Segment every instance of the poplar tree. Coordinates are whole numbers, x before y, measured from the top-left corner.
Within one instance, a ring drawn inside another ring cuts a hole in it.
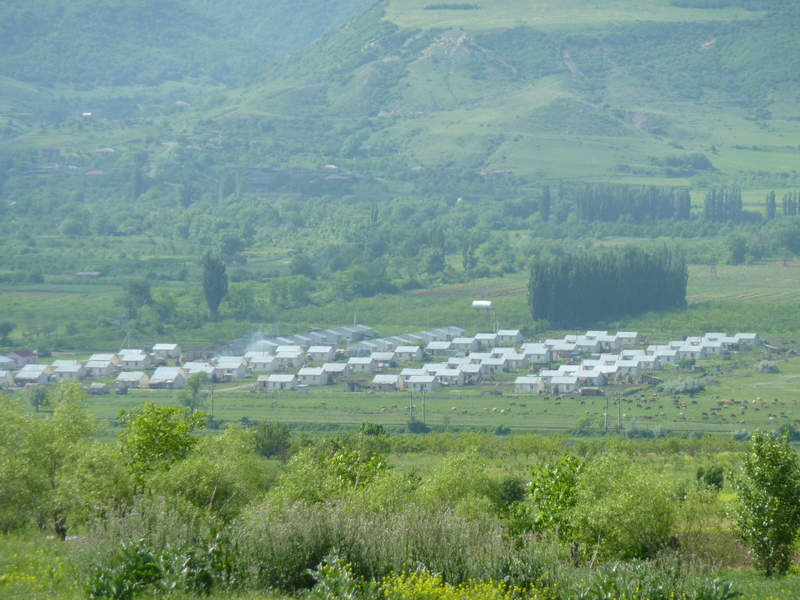
[[[204,256],[203,261],[203,288],[204,294],[210,313],[211,320],[217,320],[219,316],[218,309],[228,290],[228,280],[225,263],[217,256],[208,251]]]

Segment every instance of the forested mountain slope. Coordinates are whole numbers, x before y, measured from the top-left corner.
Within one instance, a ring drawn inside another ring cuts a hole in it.
[[[472,5],[385,1],[295,56],[263,84],[254,86],[237,106],[239,113],[290,117],[319,116],[336,119],[369,118],[380,133],[360,134],[371,143],[389,142],[413,155],[420,163],[446,163],[552,178],[620,173],[649,176],[660,175],[666,157],[684,150],[714,153],[713,166],[725,171],[753,164],[752,145],[767,146],[772,166],[791,170],[781,148],[793,150],[800,112],[796,104],[800,69],[800,45],[795,34],[799,11],[793,3],[737,2],[618,2],[601,7],[575,0],[554,6],[536,3],[501,3],[490,0]],[[678,159],[670,176],[692,175]]]
[[[276,0],[233,0],[226,2],[211,0],[9,0],[0,4],[0,74],[26,81],[45,84],[62,83],[101,85],[157,84],[164,81],[204,75],[228,83],[240,82],[254,77],[275,59],[308,44],[367,5],[367,0]]]

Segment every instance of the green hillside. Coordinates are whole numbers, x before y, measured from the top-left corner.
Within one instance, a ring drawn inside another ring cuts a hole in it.
[[[298,1],[260,2],[256,0],[237,0],[224,3],[212,0],[138,0],[132,3],[113,0],[81,0],[66,2],[55,0],[11,0],[0,5],[0,74],[32,82],[52,84],[56,82],[89,85],[153,85],[164,81],[203,76],[230,83],[253,78],[275,59],[308,44],[367,5],[366,0]]]
[[[487,1],[474,10],[426,10],[430,5],[421,1],[381,3],[293,58],[280,71],[280,75],[249,91],[236,105],[238,113],[287,116],[366,117],[373,120],[369,143],[389,143],[421,164],[453,164],[490,170],[509,170],[528,178],[602,177],[664,183],[695,174],[662,168],[667,155],[705,151],[718,171],[733,177],[741,170],[793,171],[798,129],[796,98],[800,53],[794,31],[798,16],[791,3],[712,3],[723,8],[703,8],[703,3],[638,2],[621,0],[601,6],[578,1],[549,4],[512,3]]]
[[[223,318],[237,322],[229,331],[250,330],[252,322],[313,325],[313,316],[341,303],[507,278],[520,290],[509,326],[533,326],[521,297],[530,259],[629,244],[680,251],[694,267],[794,260],[800,253],[798,154],[800,75],[799,13],[794,4],[745,0],[618,0],[600,5],[577,0],[563,2],[447,4],[383,1],[364,8],[364,2],[287,4],[238,0],[226,6],[202,0],[149,3],[77,2],[68,9],[41,0],[29,22],[22,3],[5,3],[0,59],[0,245],[0,287],[27,294],[13,316],[31,332],[52,331],[61,317],[28,293],[86,289],[107,337],[118,335],[120,308],[113,302],[131,278],[146,279],[158,294],[136,325],[144,336],[196,329],[208,321],[199,287],[199,257],[210,248],[227,261],[232,295],[222,305]],[[734,286],[701,299],[738,297],[741,287]],[[101,272],[101,282],[81,279],[76,273]],[[75,337],[56,328],[60,343]],[[43,310],[22,310],[33,301]]]

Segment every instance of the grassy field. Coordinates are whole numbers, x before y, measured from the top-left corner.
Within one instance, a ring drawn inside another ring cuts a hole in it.
[[[734,266],[720,265],[714,267],[694,265],[690,267],[688,298],[690,303],[717,300],[763,300],[788,301],[800,299],[800,268],[791,266],[767,265]]]

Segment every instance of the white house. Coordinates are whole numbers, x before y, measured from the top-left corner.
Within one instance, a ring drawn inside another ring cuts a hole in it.
[[[296,334],[291,336],[291,340],[301,347],[305,349],[309,348],[312,344],[312,340],[310,336],[300,335],[301,334]]]
[[[325,330],[320,332],[324,337],[324,338],[327,343],[331,343],[338,346],[340,344],[344,342],[345,338],[340,332],[332,330]]]
[[[641,373],[641,367],[638,358],[634,358],[629,360],[620,360],[616,362],[617,372],[624,376],[630,375],[632,377],[638,377]]]
[[[430,376],[431,374],[427,369],[423,368],[402,368],[400,375],[407,383],[409,378],[413,376]]]
[[[292,374],[282,374],[274,373],[276,374],[260,375],[258,379],[259,386],[263,387],[270,391],[289,391],[297,389],[298,381],[296,375]]]
[[[325,363],[322,365],[322,369],[329,373],[332,380],[336,380],[341,379],[347,377],[348,371],[346,363]]]
[[[536,376],[520,376],[515,379],[515,393],[538,393],[539,391],[540,378]]]
[[[411,376],[406,382],[407,389],[412,392],[435,392],[439,390],[439,380],[434,376]]]
[[[444,328],[452,337],[454,339],[458,337],[464,337],[466,334],[466,330],[462,328],[455,326],[449,326]]]
[[[727,349],[721,340],[704,340],[701,345],[705,351],[706,356],[719,356],[727,353]]]
[[[85,371],[88,378],[112,377],[116,373],[117,367],[111,360],[88,360],[84,366]]]
[[[158,367],[150,378],[149,387],[152,389],[183,389],[186,378],[186,372],[180,367]]]
[[[14,377],[14,384],[21,387],[28,384],[45,385],[48,383],[54,370],[48,365],[30,364],[26,364],[21,369]]]
[[[394,352],[374,352],[370,355],[375,361],[378,368],[392,368],[397,366],[397,362]]]
[[[581,386],[598,387],[606,384],[606,380],[599,367],[595,368],[582,368],[575,372],[575,377],[577,377],[578,381]]]
[[[253,353],[248,357],[248,365],[250,370],[254,372],[275,371],[279,370],[280,366],[279,362],[276,357],[268,353]]]
[[[219,377],[216,367],[207,362],[197,361],[195,362],[185,362],[182,366],[187,378],[198,373],[203,372],[211,379],[213,380]]]
[[[518,353],[509,353],[504,356],[507,362],[507,366],[509,370],[514,371],[524,369],[528,369],[530,365],[528,358],[524,354]]]
[[[480,364],[466,364],[455,367],[459,370],[464,373],[465,379],[465,383],[478,383],[484,375],[484,367]]]
[[[489,349],[494,348],[497,343],[497,333],[478,333],[473,337],[478,343],[480,349]]]
[[[486,360],[493,358],[492,352],[472,352],[466,357],[465,357],[468,362],[465,364],[482,364]]]
[[[121,367],[127,369],[149,369],[152,365],[152,361],[149,355],[140,349],[122,349],[118,354]]]
[[[489,357],[481,360],[480,364],[483,366],[486,373],[497,373],[509,371],[508,364],[506,357],[496,358]]]
[[[275,349],[274,354],[276,355],[284,353],[293,353],[306,354],[301,346],[294,344],[281,344]]]
[[[20,350],[9,352],[6,356],[14,361],[14,368],[21,368],[30,364],[38,364],[38,354],[30,350]]]
[[[619,350],[621,346],[620,342],[615,335],[604,334],[597,336],[597,340],[601,345],[602,350],[601,351],[605,352],[613,350]]]
[[[453,337],[459,337],[447,329],[443,328],[436,328],[431,333],[436,336],[437,341],[452,341]]]
[[[514,346],[515,347],[520,345],[524,339],[520,330],[502,330],[502,329],[497,332],[497,344],[500,345]]]
[[[649,355],[635,357],[639,363],[641,372],[650,371],[654,371],[660,369],[660,363],[657,358],[657,357]]]
[[[362,332],[364,339],[369,339],[374,338],[375,334],[374,330],[370,327],[360,324],[354,324],[353,328]]]
[[[319,331],[311,331],[308,333],[308,337],[311,341],[311,345],[325,345],[325,336]]]
[[[550,383],[553,393],[557,394],[573,392],[577,390],[579,385],[577,377],[573,375],[569,376],[565,376],[553,377]]]
[[[702,336],[704,340],[713,341],[721,341],[725,338],[728,338],[727,334],[718,332],[707,332]]]
[[[116,381],[117,389],[147,389],[149,386],[150,378],[144,371],[131,371],[129,372],[123,372],[118,375]]]
[[[182,353],[181,347],[177,344],[171,343],[160,343],[154,345],[152,349],[154,355],[156,359],[176,359],[180,357]]]
[[[216,367],[219,377],[232,380],[241,379],[247,376],[248,361],[242,356],[222,356],[217,361]]]
[[[375,373],[377,369],[377,365],[375,361],[372,357],[353,357],[348,360],[347,365],[349,371],[352,375],[367,373]]]
[[[543,365],[550,364],[552,356],[551,355],[551,350],[544,344],[529,343],[523,346],[522,350],[522,354],[527,357],[531,364]]]
[[[465,373],[460,369],[450,369],[444,368],[437,371],[435,374],[441,385],[448,386],[459,386],[464,385],[466,378]]]
[[[363,340],[365,337],[365,332],[357,327],[352,327],[349,326],[345,327],[340,327],[335,330],[342,335],[346,341],[350,341],[355,342]]]
[[[558,359],[569,359],[574,354],[579,352],[577,341],[559,340],[552,345],[551,350],[552,356],[554,356]]]
[[[474,352],[480,350],[480,345],[475,338],[469,337],[457,337],[452,339],[452,347],[456,352],[461,353]]]
[[[53,370],[51,377],[50,376],[51,381],[71,381],[82,380],[86,378],[86,370],[80,362],[71,360],[55,360],[51,366]]]
[[[678,349],[678,355],[680,360],[692,358],[696,360],[701,360],[705,358],[705,349],[701,346],[696,346],[689,344],[683,343]]]
[[[285,369],[292,368],[299,368],[305,365],[305,355],[301,352],[277,352],[276,358],[280,367]]]
[[[412,361],[419,362],[423,360],[424,356],[422,348],[418,346],[410,346],[407,345],[403,346],[398,346],[394,351],[395,358],[399,361]]]
[[[602,345],[600,341],[596,339],[591,339],[581,336],[576,341],[576,351],[582,354],[596,354],[602,352]]]
[[[405,389],[405,381],[401,376],[394,374],[377,374],[373,379],[371,385],[371,389],[382,392],[390,392],[401,391]]]
[[[304,367],[297,372],[297,379],[299,384],[312,385],[316,386],[332,384],[330,373],[322,368]]]
[[[630,345],[634,345],[638,343],[640,339],[638,332],[628,332],[620,331],[616,333],[616,337],[621,346]]]
[[[679,361],[679,353],[677,349],[664,346],[654,351],[653,355],[658,361],[659,365],[676,365]]]
[[[430,356],[434,356],[441,357],[450,356],[453,352],[452,342],[448,341],[432,341],[425,347],[425,352]]]
[[[336,349],[334,346],[326,345],[314,345],[309,347],[306,353],[306,359],[310,361],[334,361],[336,358]]]

